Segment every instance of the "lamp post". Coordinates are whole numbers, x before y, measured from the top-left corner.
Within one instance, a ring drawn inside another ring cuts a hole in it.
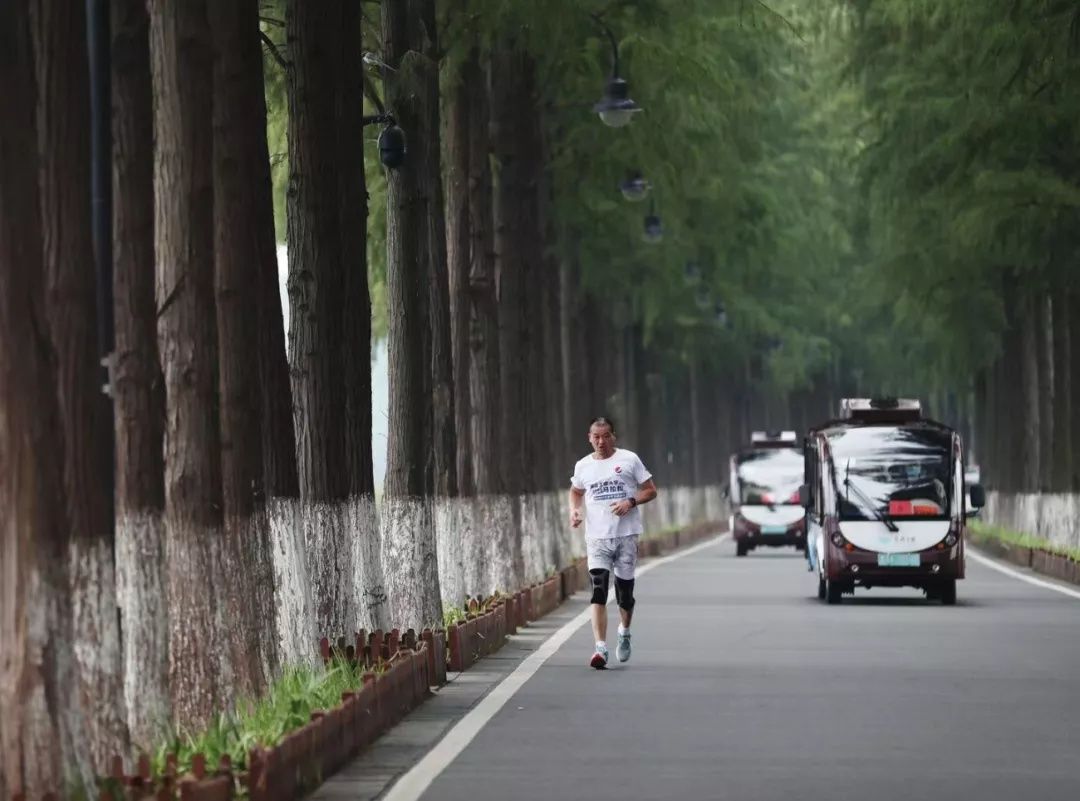
[[[643,238],[645,242],[652,244],[660,243],[663,237],[663,229],[661,219],[655,210],[655,203],[650,203],[650,212],[644,218],[644,223]]]
[[[594,105],[593,110],[597,112],[602,122],[610,127],[622,127],[630,123],[634,113],[642,111],[641,107],[629,97],[628,83],[619,75],[619,63],[618,44],[611,30],[602,21],[598,15],[592,14],[592,18],[603,30],[608,39],[612,49],[612,74],[608,81],[603,97]]]
[[[637,171],[633,171],[628,174],[626,179],[620,183],[619,187],[620,191],[625,199],[632,202],[638,202],[644,199],[651,188],[651,184]]]
[[[362,117],[362,123],[365,127],[370,124],[386,124],[384,128],[380,133],[378,141],[380,160],[387,168],[392,169],[400,167],[404,162],[407,152],[407,140],[404,132],[397,124],[392,114],[386,112]]]

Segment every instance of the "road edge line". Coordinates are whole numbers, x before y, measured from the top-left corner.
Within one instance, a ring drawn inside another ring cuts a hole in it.
[[[969,544],[969,548],[966,555],[972,558],[977,562],[1001,573],[1024,582],[1069,596],[1076,599],[1080,599],[1080,590],[1074,590],[1046,580],[1027,575],[1015,569],[1008,567],[985,555]]]
[[[436,779],[471,742],[483,728],[516,693],[571,636],[590,619],[590,610],[587,608],[551,635],[507,676],[490,690],[483,698],[443,735],[435,745],[412,767],[397,780],[381,797],[385,801],[417,801]],[[703,542],[648,562],[638,568],[637,575],[720,543],[730,536],[727,532]],[[615,595],[612,589],[607,600],[609,605]]]

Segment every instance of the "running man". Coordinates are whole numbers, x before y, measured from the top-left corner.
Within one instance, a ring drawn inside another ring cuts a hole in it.
[[[615,591],[620,617],[616,655],[620,662],[626,662],[631,655],[630,627],[635,601],[633,596],[638,537],[644,531],[639,506],[657,497],[657,489],[650,473],[635,452],[615,447],[615,425],[609,418],[597,417],[591,422],[588,437],[594,452],[577,462],[569,490],[570,526],[577,529],[584,520],[588,562],[593,587],[591,603],[592,625],[596,647],[589,666],[604,670],[609,658],[606,638],[608,618],[606,607],[611,573],[614,573]]]

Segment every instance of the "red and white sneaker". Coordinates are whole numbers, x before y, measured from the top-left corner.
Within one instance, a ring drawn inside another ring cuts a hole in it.
[[[608,649],[602,645],[598,645],[589,663],[592,668],[599,670],[605,669],[608,661],[609,655]]]

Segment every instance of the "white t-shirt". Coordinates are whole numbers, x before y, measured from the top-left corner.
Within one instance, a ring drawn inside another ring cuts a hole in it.
[[[633,497],[642,483],[652,478],[652,474],[647,470],[638,456],[632,451],[616,448],[611,456],[606,459],[596,459],[592,453],[576,463],[571,483],[574,488],[585,492],[585,519],[586,539],[606,539],[642,534],[643,528],[640,508],[635,506],[626,515],[619,517],[612,512],[610,507],[617,501]]]

